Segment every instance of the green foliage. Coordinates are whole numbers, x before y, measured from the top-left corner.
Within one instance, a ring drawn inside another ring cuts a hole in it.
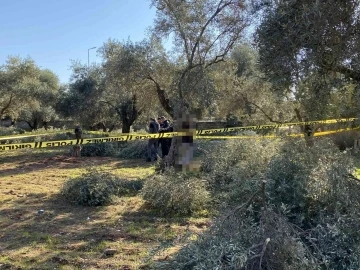
[[[0,136],[8,136],[24,134],[25,132],[25,130],[21,129],[22,128],[10,127],[1,127],[0,125]]]
[[[112,174],[94,169],[88,169],[87,172],[79,177],[73,179],[69,179],[63,186],[61,193],[64,198],[70,202],[85,206],[101,206],[111,204],[115,196],[133,195],[142,188],[142,182],[137,180],[135,181],[131,181],[120,179]]]
[[[62,90],[59,96],[56,106],[57,112],[64,117],[70,117],[80,122],[84,126],[92,126],[101,123],[107,126],[111,126],[117,124],[117,117],[112,117],[116,112],[110,107],[103,102],[107,96],[106,90],[104,69],[99,65],[90,66],[90,68],[77,62],[72,62],[72,72],[71,81],[67,88]]]
[[[267,1],[268,6],[263,11],[263,19],[257,31],[257,37],[262,69],[275,84],[284,86],[283,90],[301,78],[319,70],[323,72],[339,72],[355,80],[359,80],[359,56],[355,53],[359,47],[359,37],[352,34],[360,29],[360,22],[356,13],[359,7],[359,1],[303,1],[292,0],[288,1]]]
[[[117,154],[118,150],[118,143],[116,142],[109,143],[108,141],[108,143],[88,144],[82,146],[81,155],[82,156],[86,156],[90,157],[95,156],[114,156]]]
[[[270,210],[261,212],[259,221],[252,217],[255,213],[249,208],[237,213],[231,213],[231,216],[223,216],[214,223],[209,231],[200,236],[194,241],[187,240],[186,245],[174,257],[170,262],[160,263],[156,264],[156,269],[226,269],[244,269],[248,270],[263,269],[290,270],[290,269],[311,270],[320,269],[319,265],[314,261],[310,251],[300,240],[299,236],[290,224],[282,217]]]
[[[268,162],[263,162],[269,158],[254,158],[261,154],[257,149],[264,149],[262,144],[252,145],[255,155],[244,161],[242,168],[244,172],[238,171],[239,176],[232,188],[245,189],[237,199],[237,203],[233,209],[225,208],[220,216],[206,233],[197,237],[195,241],[193,235],[185,241],[185,246],[168,262],[158,262],[155,269],[277,269],[281,270],[298,269],[359,269],[360,263],[360,225],[358,221],[360,217],[359,205],[360,181],[352,177],[353,163],[351,156],[339,150],[329,139],[317,139],[311,148],[306,145],[303,139],[289,139],[282,145],[276,146]],[[260,171],[253,175],[251,167],[258,162]],[[267,179],[264,186],[258,181],[251,181],[251,179]],[[245,147],[240,149],[247,154]],[[215,168],[208,173],[217,172]],[[249,163],[248,169],[245,163]],[[224,172],[232,168],[228,167]]]
[[[238,140],[225,140],[220,142],[210,150],[204,159],[202,165],[204,172],[209,173],[213,184],[222,186],[226,186],[233,182],[236,185],[241,185],[248,180],[262,178],[272,157],[277,153],[280,143],[278,140],[268,139],[256,139],[256,135],[252,132],[246,132],[242,135],[254,136],[254,139]]]
[[[175,62],[176,66],[167,64],[173,72],[165,71],[166,80],[160,79],[160,75],[151,73],[148,77],[155,85],[159,99],[165,111],[173,117],[179,113],[187,111],[201,116],[205,109],[214,110],[212,105],[217,93],[210,75],[211,69],[223,60],[240,38],[248,22],[245,2],[239,3],[235,1],[189,1],[191,2],[172,0],[168,1],[162,0],[151,0],[152,4],[157,10],[154,26],[152,32],[154,39],[162,41],[170,36],[173,40],[174,48],[170,54],[165,54],[165,62]],[[158,66],[156,70],[164,70]]]
[[[149,64],[150,46],[149,42],[145,40],[140,42],[132,42],[129,40],[126,42],[121,42],[114,40],[108,40],[100,50],[103,57],[103,68],[106,75],[106,93],[103,97],[104,105],[113,108],[122,123],[122,133],[129,133],[130,127],[139,117],[144,111],[152,108],[157,102],[155,93],[149,82],[146,78],[150,68]]]
[[[33,130],[38,128],[41,122],[47,122],[55,117],[55,112],[53,108],[58,90],[59,90],[59,82],[57,76],[49,70],[43,69],[37,66],[33,60],[29,58],[23,59],[16,57],[8,57],[6,63],[1,67],[0,74],[0,120],[5,116],[9,116],[15,119],[21,118],[26,121]]]
[[[319,139],[313,147],[306,147],[304,140],[291,140],[283,146],[281,153],[271,161],[268,171],[266,175],[269,180],[268,190],[271,203],[278,207],[284,207],[293,214],[300,213],[302,214],[295,217],[301,219],[297,222],[315,222],[313,215],[317,215],[320,211],[325,209],[331,212],[340,210],[342,207],[346,208],[351,205],[348,198],[347,175],[353,171],[354,165],[350,156],[346,153],[341,153],[335,145],[328,139]]]
[[[359,131],[358,130],[354,130],[352,131],[348,131],[334,134],[330,136],[330,137],[334,143],[340,150],[345,150],[354,147],[354,141],[360,137]]]
[[[308,116],[309,120],[327,117],[349,116],[354,117],[357,113],[357,106],[356,101],[359,95],[355,94],[349,97],[347,88],[352,86],[360,81],[360,60],[357,52],[360,46],[360,37],[352,34],[360,30],[360,21],[357,12],[359,8],[359,1],[300,1],[296,0],[282,1],[260,1],[264,7],[261,13],[262,19],[256,33],[258,50],[260,57],[259,63],[264,75],[272,84],[272,90],[282,97],[294,96],[296,101],[300,102],[302,113]],[[345,103],[343,96],[347,99]]]
[[[186,215],[205,209],[210,200],[210,195],[206,188],[206,181],[193,176],[174,172],[175,171],[167,171],[166,173],[153,176],[151,178],[147,179],[141,192],[142,196],[148,205],[153,209],[164,215],[175,214],[182,215]]]
[[[316,239],[317,251],[313,254],[326,263],[330,269],[357,269],[360,264],[359,256],[352,252],[359,249],[360,237],[358,220],[360,216],[359,210],[360,200],[358,194],[360,190],[360,182],[350,175],[354,169],[354,163],[348,153],[339,151],[337,147],[328,139],[321,139],[311,148],[306,146],[302,140],[292,140],[285,144],[282,153],[271,162],[267,175],[269,179],[268,189],[269,203],[281,210],[291,223],[309,232],[309,238]]]
[[[147,152],[147,145],[148,141],[146,140],[138,140],[136,141],[131,141],[121,144],[119,147],[118,157],[120,158],[129,159],[142,159],[146,158]]]

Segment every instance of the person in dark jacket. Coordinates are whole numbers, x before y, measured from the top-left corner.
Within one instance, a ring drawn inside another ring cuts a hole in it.
[[[75,138],[78,140],[82,139],[82,130],[80,126],[78,125],[77,125],[74,130]]]
[[[148,154],[146,162],[151,162],[152,160],[152,150],[154,146],[155,154],[155,160],[157,160],[158,144],[158,139],[152,139],[149,139],[147,149]],[[149,133],[151,134],[155,134],[159,132],[159,125],[154,118],[150,118],[149,127]]]
[[[164,116],[161,116],[160,118],[161,123],[159,132],[162,133],[168,133],[173,132],[173,125],[169,122],[171,121],[167,120]],[[171,137],[169,138],[161,138],[161,145],[162,153],[163,157],[167,155],[168,155],[171,145],[172,138]]]

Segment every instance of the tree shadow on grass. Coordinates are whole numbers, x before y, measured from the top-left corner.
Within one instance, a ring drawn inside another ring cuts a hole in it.
[[[25,156],[15,157],[9,157],[6,163],[18,164],[16,167],[6,168],[4,162],[4,168],[0,170],[0,177],[13,176],[13,175],[24,174],[46,169],[72,169],[96,166],[102,166],[118,160],[112,157],[82,157],[78,158],[67,155],[54,155],[47,157],[40,156],[32,157]],[[115,168],[130,168],[145,167],[149,167],[152,165],[138,160],[122,160],[117,162],[114,165]]]
[[[170,241],[176,238],[179,233],[187,229],[187,218],[167,218],[156,215],[145,207],[140,206],[132,211],[118,208],[122,203],[126,209],[134,203],[131,197],[120,198],[118,204],[104,207],[84,207],[70,204],[58,195],[48,196],[44,193],[40,194],[29,193],[26,197],[13,200],[0,208],[0,262],[2,256],[17,256],[12,265],[18,266],[26,264],[31,269],[48,269],[65,265],[69,265],[82,268],[121,269],[121,265],[130,266],[126,269],[136,269],[145,257],[147,252],[163,241]],[[117,250],[116,255],[108,258],[103,256],[104,249],[114,246]],[[109,218],[108,212],[114,212]]]

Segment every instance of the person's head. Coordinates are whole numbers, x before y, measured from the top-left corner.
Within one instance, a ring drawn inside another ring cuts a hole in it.
[[[161,116],[160,118],[162,122],[166,121],[166,120],[165,116]]]
[[[162,125],[163,121],[161,117],[159,117],[158,116],[157,121],[160,125],[161,123]]]
[[[149,118],[149,121],[152,122],[156,122],[155,118]]]

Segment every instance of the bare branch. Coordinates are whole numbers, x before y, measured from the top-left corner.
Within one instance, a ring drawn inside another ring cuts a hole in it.
[[[172,13],[174,17],[176,25],[179,31],[181,37],[184,43],[184,45],[188,61],[190,62],[190,52],[188,43],[186,37],[186,35],[179,20],[173,7],[170,2],[170,1],[165,0],[165,2],[167,6]]]
[[[271,122],[280,124],[284,122],[280,121],[275,120],[269,115],[258,105],[253,102],[249,101],[247,97],[243,94],[241,94],[242,97],[245,102],[252,105],[260,110],[269,121]]]
[[[14,97],[14,96],[12,93],[9,100],[9,102],[4,106],[5,107],[1,110],[0,115],[3,115],[5,112],[10,106]]]
[[[201,29],[200,32],[200,33],[192,49],[191,57],[190,58],[189,65],[193,65],[192,64],[196,50],[197,46],[198,47],[207,27],[216,17],[223,9],[235,2],[231,1],[225,2],[222,6],[223,0],[221,0],[218,5],[217,9],[215,11],[210,17]]]
[[[152,81],[155,85],[158,97],[161,104],[167,113],[172,117],[174,117],[174,111],[170,104],[170,102],[166,95],[165,91],[163,90],[159,84],[152,76],[148,75],[147,78],[148,79]]]
[[[338,72],[342,74],[346,77],[353,79],[355,81],[360,82],[360,72],[358,71],[353,70],[344,66],[342,66],[338,65],[331,68],[333,71]]]

